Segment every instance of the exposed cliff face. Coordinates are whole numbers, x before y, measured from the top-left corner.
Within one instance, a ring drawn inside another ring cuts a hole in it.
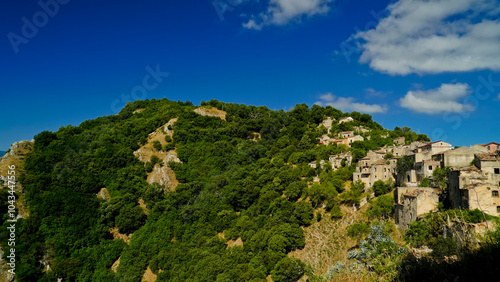
[[[147,143],[134,152],[134,155],[143,162],[149,162],[152,156],[158,156],[162,162],[161,164],[156,164],[152,171],[148,175],[147,180],[148,184],[157,183],[164,187],[165,191],[170,191],[175,190],[179,182],[177,180],[174,171],[167,165],[171,162],[181,162],[176,153],[175,149],[170,151],[158,150],[153,147],[153,142],[158,141],[162,146],[162,147],[170,143],[165,140],[166,136],[170,136],[171,139],[174,132],[173,127],[178,118],[174,118],[164,125],[149,135]]]
[[[206,106],[202,106],[194,110],[195,113],[205,116],[218,117],[222,119],[222,120],[226,120],[226,112],[213,107]]]
[[[7,177],[10,166],[15,165],[16,179],[18,179],[19,175],[23,170],[23,165],[26,154],[30,152],[33,145],[33,141],[20,141],[12,144],[10,150],[4,154],[0,159],[0,189],[5,189],[7,183]],[[15,190],[17,194],[16,207],[18,210],[18,217],[26,218],[29,216],[29,212],[24,202],[24,198],[23,189],[17,181]],[[13,277],[7,272],[10,267],[6,264],[5,260],[0,260],[0,282],[8,281],[12,281]],[[4,251],[0,248],[0,257],[3,257]]]

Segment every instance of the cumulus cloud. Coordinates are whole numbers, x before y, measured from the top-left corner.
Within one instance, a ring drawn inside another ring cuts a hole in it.
[[[465,72],[486,69],[500,71],[500,57],[498,51],[500,47],[500,0],[400,0],[387,8],[388,16],[379,21],[375,28],[358,32],[352,36],[347,42],[355,41],[361,52],[360,63],[368,63],[372,69],[393,75],[422,74],[449,72]]]
[[[327,93],[319,96],[320,101],[317,101],[315,104],[322,106],[331,106],[337,109],[348,112],[353,111],[357,111],[359,112],[372,114],[373,113],[386,113],[388,108],[387,105],[372,104],[360,103],[356,103],[354,98],[350,97],[344,98],[346,97],[337,97],[331,93]]]
[[[474,111],[475,109],[473,105],[458,102],[459,98],[463,98],[472,93],[472,89],[468,84],[460,83],[456,83],[454,84],[443,84],[438,88],[424,91],[424,90],[409,91],[404,97],[400,99],[400,103],[401,107],[420,113],[433,114],[437,114],[445,112],[450,112],[457,113]]]
[[[304,16],[311,16],[319,14],[326,14],[330,9],[328,5],[332,0],[271,0],[265,12],[262,12],[257,15],[253,15],[247,22],[243,24],[243,28],[259,30],[265,26],[272,25],[278,25],[280,26],[285,25],[294,20],[299,20]]]

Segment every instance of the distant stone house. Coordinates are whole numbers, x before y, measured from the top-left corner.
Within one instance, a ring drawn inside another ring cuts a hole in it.
[[[432,159],[432,156],[452,149],[452,145],[449,143],[441,141],[436,141],[438,142],[432,142],[416,148],[414,154],[415,162],[420,162],[424,160],[428,160]]]
[[[352,136],[347,138],[348,146],[350,147],[353,142],[358,141],[364,141],[364,138],[363,137],[359,135],[354,135],[356,136]]]
[[[386,181],[390,179],[394,180],[395,171],[396,163],[396,159],[388,159],[390,160],[380,159],[373,161],[370,157],[366,157],[359,160],[357,168],[356,167],[357,171],[353,173],[353,180],[355,181],[360,180],[364,183],[366,188],[372,187],[375,182],[379,180]]]
[[[487,153],[487,149],[480,145],[477,145],[469,147],[462,147],[446,151],[433,155],[432,158],[435,161],[439,161],[441,167],[466,167],[471,165],[471,163],[475,158],[475,154]]]
[[[487,149],[487,153],[495,153],[496,151],[500,151],[500,143],[495,142],[491,142],[489,143],[480,145]]]
[[[416,180],[417,182],[421,182],[424,178],[428,178],[431,177],[435,169],[440,166],[441,163],[439,161],[429,160],[425,160],[423,161],[415,164]]]
[[[396,145],[404,145],[405,143],[405,137],[403,137],[405,136],[393,139],[393,143]]]
[[[349,146],[348,144],[348,140],[346,139],[336,139],[331,141],[332,144],[343,145]]]
[[[428,187],[418,187],[414,188],[404,187],[399,187],[394,190],[395,218],[395,223],[405,232],[411,222],[415,221],[424,215],[429,212],[438,210],[439,196],[439,191],[440,190]]]
[[[332,140],[328,135],[325,134],[323,135],[319,138],[319,145],[326,145],[330,144]]]
[[[344,139],[350,137],[354,136],[354,131],[347,131],[339,133],[339,136]]]
[[[449,199],[453,208],[474,209],[478,208],[491,215],[497,216],[500,215],[500,156],[495,154],[475,154],[475,166],[471,166],[462,168],[455,168],[451,170],[448,177],[449,181]]]
[[[358,180],[362,181],[365,185],[365,187],[371,187],[370,176],[370,172],[371,162],[372,164],[371,158],[367,156],[359,160],[356,168],[356,172],[353,173],[353,181],[358,181]]]
[[[394,161],[382,159],[372,163],[370,171],[370,181],[373,186],[373,183],[379,180],[386,181],[390,179],[394,181],[394,176],[396,172],[395,170],[396,168],[396,162]]]
[[[354,121],[355,120],[351,117],[345,117],[347,118],[343,118],[339,120],[339,124],[350,122]]]
[[[346,166],[350,166],[352,163],[352,155],[349,151],[348,153],[345,153],[336,155],[332,155],[329,157],[329,161],[331,165],[333,170],[336,170],[340,168],[343,160],[345,160],[346,164]]]

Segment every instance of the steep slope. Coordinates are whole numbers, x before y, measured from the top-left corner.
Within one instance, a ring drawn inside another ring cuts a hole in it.
[[[392,143],[392,138],[404,134],[385,130],[368,116],[357,113],[343,113],[330,107],[298,105],[291,111],[273,111],[263,107],[229,104],[213,100],[196,107],[189,102],[174,102],[164,99],[129,103],[119,114],[87,121],[78,126],[66,126],[55,132],[42,132],[35,137],[35,143],[25,162],[26,175],[22,180],[32,212],[30,217],[19,222],[23,232],[16,250],[21,258],[17,275],[20,281],[55,280],[61,277],[65,280],[107,281],[127,279],[133,281],[156,278],[160,280],[238,281],[297,280],[306,275],[312,279],[321,275],[334,259],[325,257],[328,251],[314,255],[311,248],[318,245],[314,238],[314,208],[325,207],[324,218],[337,216],[351,198],[339,198],[343,185],[352,180],[355,162],[364,156],[368,149]],[[342,123],[331,122],[330,135],[352,129],[356,126],[369,129],[371,140],[354,144],[351,148],[317,144],[324,131],[318,125],[325,119],[338,120],[350,116],[353,121]],[[311,161],[328,161],[331,155],[348,152],[353,155],[353,165],[344,165],[334,171],[328,166],[309,167]],[[325,219],[323,230],[346,227]],[[336,247],[330,242],[323,245],[328,248]],[[37,263],[45,257],[45,267]],[[313,184],[315,178],[321,183]]]

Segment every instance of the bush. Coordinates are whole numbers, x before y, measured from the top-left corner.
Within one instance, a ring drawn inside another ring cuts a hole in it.
[[[373,187],[375,195],[376,196],[384,195],[390,191],[388,185],[387,185],[381,180],[379,180],[374,183]]]
[[[172,139],[170,135],[166,135],[165,137],[165,141],[168,143],[172,142]]]
[[[337,205],[335,206],[331,209],[331,215],[332,219],[340,219],[344,216],[343,215],[341,211],[340,206]]]
[[[161,163],[161,159],[158,156],[154,155],[152,157],[151,155],[150,161],[153,165],[154,166],[155,164],[159,164]]]
[[[294,212],[293,213],[301,225],[310,225],[314,215],[314,210],[310,203],[306,201],[300,201],[295,204]]]
[[[428,224],[426,222],[422,221],[415,221],[411,223],[410,222],[409,228],[406,232],[405,236],[405,240],[409,243],[414,247],[420,247],[427,244],[431,234],[431,231]]]
[[[167,152],[171,150],[175,149],[175,144],[173,143],[169,143],[163,146],[163,150]]]
[[[163,148],[162,147],[161,143],[157,140],[156,140],[154,141],[153,142],[153,147],[158,151],[159,151]]]
[[[432,250],[431,256],[435,258],[442,258],[446,256],[450,256],[459,254],[458,253],[458,248],[457,244],[454,239],[450,238],[446,238],[440,237],[431,245]]]
[[[151,162],[146,162],[145,169],[147,173],[148,173],[152,172],[154,168],[154,164]]]
[[[271,272],[272,277],[273,281],[279,282],[292,281],[296,281],[300,279],[304,274],[304,270],[305,266],[303,262],[297,259],[285,257],[279,261]]]
[[[390,195],[385,195],[379,197],[370,203],[373,205],[368,209],[367,213],[370,218],[383,218],[388,219],[392,214],[394,210],[393,201],[393,197]]]
[[[317,212],[316,216],[317,222],[320,222],[322,218],[322,213],[321,212]]]
[[[348,236],[352,238],[359,239],[363,238],[366,235],[370,232],[370,228],[368,224],[364,223],[356,223],[349,226],[348,225],[347,232]]]

